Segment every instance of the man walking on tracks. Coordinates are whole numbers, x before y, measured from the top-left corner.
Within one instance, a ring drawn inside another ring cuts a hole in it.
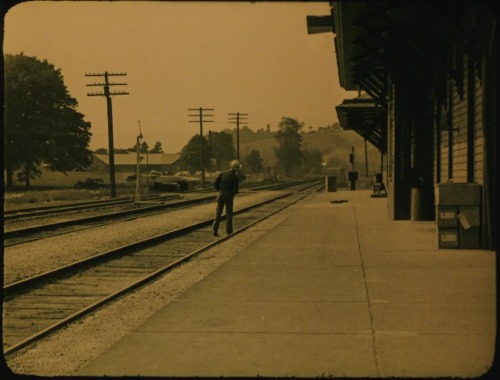
[[[233,215],[233,202],[234,196],[239,192],[239,177],[237,172],[241,167],[240,161],[234,160],[230,164],[230,169],[219,174],[214,183],[215,189],[219,191],[217,198],[216,215],[213,224],[213,232],[214,236],[218,236],[218,230],[223,209],[226,208],[226,233],[230,235],[233,231],[232,221]]]

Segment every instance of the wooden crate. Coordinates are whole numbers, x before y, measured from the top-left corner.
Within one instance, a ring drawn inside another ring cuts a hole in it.
[[[466,230],[459,228],[459,249],[481,249],[481,229],[478,227],[473,227]]]
[[[481,205],[481,185],[473,183],[446,183],[442,184],[438,184],[435,188],[435,201],[436,205],[444,206],[477,205]]]
[[[459,233],[458,228],[438,228],[438,244],[439,248],[458,248],[459,246]]]
[[[481,222],[480,207],[478,206],[459,206],[458,209],[458,213],[464,215],[471,227],[479,227],[481,226]]]
[[[439,228],[444,227],[450,228],[458,226],[457,209],[459,209],[455,206],[438,206],[437,219]]]

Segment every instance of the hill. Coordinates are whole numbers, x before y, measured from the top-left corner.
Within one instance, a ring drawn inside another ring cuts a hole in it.
[[[323,155],[323,160],[328,166],[341,167],[351,171],[352,167],[349,161],[349,156],[354,145],[355,159],[355,168],[359,173],[360,177],[365,175],[365,156],[364,139],[353,131],[345,131],[339,128],[334,129],[325,129],[301,134],[303,137],[303,150],[319,149]],[[263,161],[264,166],[273,166],[275,159],[273,148],[277,146],[277,141],[272,137],[268,137],[249,141],[240,135],[240,159],[249,154],[251,150],[255,150],[259,151]],[[371,144],[367,143],[368,169],[369,177],[380,170],[380,152]]]

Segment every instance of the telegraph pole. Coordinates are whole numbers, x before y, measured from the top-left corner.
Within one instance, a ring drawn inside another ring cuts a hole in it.
[[[352,150],[350,154],[349,155],[349,159],[352,165],[352,172],[351,170],[348,174],[348,177],[351,183],[351,190],[355,190],[356,188],[356,181],[358,178],[358,174],[355,170],[355,152],[354,154],[355,149],[353,145],[352,147]]]
[[[135,203],[140,203],[140,159],[141,159],[140,155],[141,141],[143,137],[141,129],[141,125],[139,120],[138,122],[139,126],[139,135],[137,136],[136,143],[136,154],[137,158],[136,167],[136,182]]]
[[[205,167],[204,160],[203,137],[203,122],[213,122],[213,120],[207,120],[203,117],[213,117],[213,114],[203,114],[204,111],[214,111],[214,108],[205,108],[199,107],[201,108],[188,108],[188,111],[198,111],[198,114],[189,114],[188,117],[196,117],[196,120],[189,120],[189,122],[199,122],[200,128],[200,147],[201,169],[201,183],[203,190],[205,187]]]
[[[236,124],[236,132],[237,130],[236,137],[236,157],[239,162],[240,159],[240,149],[239,132],[239,128],[240,124],[243,125],[247,125],[247,120],[248,114],[244,113],[240,113],[239,112],[235,113],[228,113],[229,119],[228,118],[228,123]]]
[[[355,149],[353,145],[352,148],[351,152],[349,156],[351,165],[352,165],[352,170],[354,173],[355,169]]]
[[[365,176],[367,179],[368,175],[368,160],[367,145],[367,141],[368,140],[364,139],[364,143],[365,159]]]
[[[103,86],[103,93],[88,93],[87,96],[105,96],[107,103],[108,134],[109,154],[110,175],[111,193],[111,197],[116,198],[115,170],[114,159],[113,125],[112,105],[111,96],[114,95],[127,95],[130,93],[121,91],[113,92],[110,91],[110,86],[127,85],[126,83],[109,83],[109,76],[126,76],[126,73],[108,73],[107,71],[103,73],[98,73],[84,74],[88,77],[104,77],[104,83],[98,83],[88,84],[85,86]]]

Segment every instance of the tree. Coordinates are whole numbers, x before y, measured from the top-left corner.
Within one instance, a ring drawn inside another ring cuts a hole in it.
[[[132,147],[124,149],[120,148],[115,148],[114,151],[116,153],[136,153],[137,151],[137,143],[132,146]],[[143,141],[140,145],[139,149],[140,153],[148,153],[149,151],[149,147],[146,141]]]
[[[312,148],[303,152],[304,157],[303,166],[305,173],[316,174],[321,174],[322,170],[323,157],[320,149],[316,148]]]
[[[140,149],[140,153],[148,153],[149,147],[146,141],[143,141],[141,145],[139,151]]]
[[[91,136],[89,123],[84,120],[84,115],[76,111],[78,104],[70,95],[64,83],[61,71],[45,60],[41,61],[34,57],[26,56],[22,54],[12,56],[8,54],[4,56],[5,101],[4,106],[4,166],[8,188],[13,187],[13,171],[21,169],[17,179],[25,182],[26,187],[30,187],[30,180],[42,175],[39,168],[43,162],[53,171],[65,172],[71,170],[82,170],[91,163],[91,152],[88,148]]]
[[[154,146],[154,148],[150,150],[150,153],[163,153],[162,146],[161,142],[157,141]]]
[[[108,150],[105,148],[100,148],[96,150],[93,152],[96,154],[108,154]]]
[[[230,162],[235,156],[235,150],[233,144],[233,138],[231,134],[224,132],[210,132],[210,144],[214,155],[215,161],[215,170],[221,170],[228,167]]]
[[[303,123],[300,123],[295,119],[284,116],[278,126],[278,130],[274,136],[280,146],[274,148],[275,155],[278,161],[278,165],[284,169],[286,175],[291,175],[301,165],[303,157],[303,153],[301,149],[303,136],[300,133],[301,128],[303,127]]]
[[[251,152],[244,158],[245,166],[249,169],[247,170],[253,173],[258,173],[263,171],[263,163],[262,165],[263,160],[258,150],[251,150]]]
[[[192,173],[196,171],[201,170],[201,158],[200,139],[200,135],[198,134],[191,138],[187,144],[182,149],[180,154],[180,158],[182,162],[188,170]],[[205,136],[204,135],[202,141],[203,147],[204,165],[205,169],[210,168],[210,161],[214,156],[213,152]]]
[[[269,129],[259,128],[255,133],[255,140],[271,138],[272,136],[272,134]]]

